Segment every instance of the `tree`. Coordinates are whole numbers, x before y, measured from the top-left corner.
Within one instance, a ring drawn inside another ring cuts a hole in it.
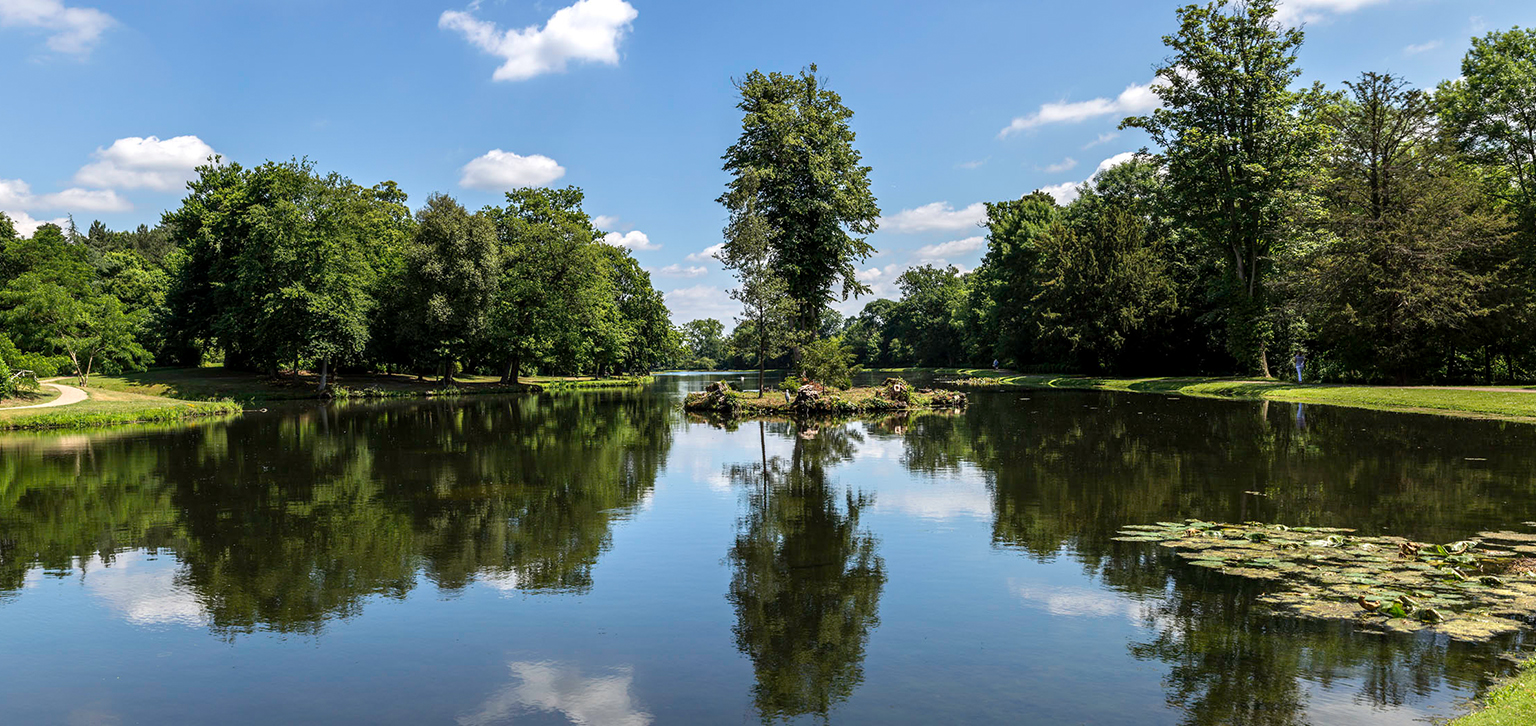
[[[664,295],[651,285],[650,276],[624,248],[603,244],[598,248],[602,253],[614,300],[614,308],[624,345],[618,352],[617,365],[622,371],[640,373],[653,371],[670,355],[675,345],[669,311],[665,304]]]
[[[1035,328],[1027,301],[1032,300],[1037,287],[1038,245],[1040,237],[1061,212],[1052,196],[1037,191],[1020,199],[986,204],[987,252],[975,273],[965,315],[972,332],[968,334],[985,358],[1009,360],[1022,364],[1032,362]]]
[[[724,355],[723,324],[714,318],[703,318],[690,321],[681,326],[681,333],[690,355],[689,367],[708,369],[714,368]]]
[[[114,296],[98,294],[84,297],[58,283],[45,281],[33,273],[15,281],[0,293],[0,308],[5,310],[0,320],[4,320],[7,329],[25,329],[30,331],[36,348],[41,342],[69,357],[80,385],[87,386],[97,361],[109,361],[128,369],[141,367],[149,362],[150,355],[135,339],[136,324],[124,312],[121,304]]]
[[[1437,129],[1429,96],[1388,74],[1364,73],[1323,116],[1335,133],[1326,159],[1331,183],[1323,189],[1329,240],[1308,257],[1298,276],[1296,299],[1338,375],[1371,379],[1389,376],[1399,380],[1445,369],[1451,343],[1462,341],[1486,313],[1481,295],[1495,269],[1505,221],[1492,207],[1480,182]]]
[[[507,362],[503,382],[514,383],[526,362],[549,358],[554,365],[579,366],[581,357],[592,353],[581,348],[594,341],[592,334],[600,323],[613,320],[613,293],[603,269],[602,246],[588,216],[581,208],[585,193],[573,186],[561,189],[525,188],[506,193],[506,206],[489,208],[484,212],[494,222],[502,266],[494,299],[495,312],[491,320],[491,345]],[[612,328],[604,336],[611,348],[623,345]]]
[[[852,377],[860,371],[860,366],[856,365],[852,351],[839,337],[820,339],[806,343],[802,348],[800,375],[801,380],[818,382],[826,386],[846,389],[852,387]]]
[[[906,270],[898,277],[897,284],[903,296],[887,320],[884,337],[894,345],[899,342],[908,357],[889,361],[893,363],[913,363],[926,366],[952,366],[958,364],[963,351],[959,321],[967,296],[967,282],[955,266],[940,268],[928,264]]]
[[[1536,231],[1536,29],[1516,29],[1491,32],[1482,38],[1472,38],[1471,47],[1462,62],[1460,78],[1442,83],[1435,97],[1446,125],[1459,140],[1461,149],[1470,159],[1496,172],[1491,189],[1514,205],[1523,228],[1528,235]]]
[[[405,278],[403,292],[412,302],[407,308],[405,335],[419,356],[440,361],[445,382],[452,383],[455,364],[486,329],[492,300],[497,288],[500,263],[495,226],[484,215],[472,215],[448,195],[434,193],[417,215],[417,228],[406,254]]]
[[[777,270],[772,228],[759,209],[760,178],[755,170],[745,170],[739,185],[724,197],[731,216],[725,231],[725,241],[718,257],[726,268],[733,271],[740,285],[729,293],[744,309],[738,320],[740,326],[749,326],[754,338],[752,347],[758,372],[759,397],[764,396],[766,359],[778,355],[781,347],[789,342],[794,308],[787,283]]]
[[[822,311],[831,301],[870,291],[857,279],[855,265],[874,251],[864,238],[877,228],[880,211],[870,189],[869,172],[854,145],[855,135],[848,123],[853,114],[836,93],[826,88],[814,64],[797,76],[754,71],[735,84],[742,98],[737,106],[744,114],[742,134],[726,152],[724,169],[734,176],[719,202],[731,209],[745,209],[746,197],[754,197],[754,209],[761,214],[767,228],[772,260],[795,307],[794,320],[797,330],[808,334],[816,329]]]
[[[1228,344],[1237,358],[1254,361],[1261,375],[1270,375],[1266,352],[1273,333],[1269,319],[1268,281],[1276,246],[1284,243],[1285,219],[1324,135],[1319,123],[1297,111],[1304,95],[1289,88],[1299,74],[1295,52],[1304,39],[1300,28],[1285,28],[1275,20],[1276,0],[1252,0],[1240,4],[1222,0],[1204,5],[1190,5],[1177,10],[1181,29],[1163,40],[1174,52],[1158,70],[1153,90],[1164,104],[1148,116],[1127,118],[1121,126],[1145,129],[1162,149],[1162,159],[1168,178],[1169,208],[1178,222],[1200,241],[1224,267]]]

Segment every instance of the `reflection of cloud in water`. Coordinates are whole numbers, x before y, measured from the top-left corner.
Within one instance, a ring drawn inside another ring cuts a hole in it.
[[[173,560],[151,561],[141,552],[126,552],[115,556],[109,566],[97,556],[76,564],[86,589],[136,625],[175,624],[198,626],[206,624],[207,616],[195,593],[177,582],[179,568]]]
[[[950,478],[916,479],[903,483],[903,488],[885,486],[880,489],[875,505],[875,510],[892,510],[916,517],[932,519],[950,519],[965,517],[990,520],[992,515],[992,501],[984,479],[979,473],[966,472],[958,477]]]
[[[514,594],[518,592],[519,578],[516,571],[510,569],[502,570],[489,569],[481,571],[477,576],[476,580],[505,594]]]
[[[1052,615],[1070,617],[1110,617],[1123,616],[1134,624],[1144,624],[1154,613],[1143,603],[1125,599],[1116,595],[1084,587],[1035,585],[1010,579],[1009,586],[1014,594],[1031,605],[1043,608]]]
[[[628,668],[618,669],[608,676],[584,677],[578,668],[546,662],[512,662],[509,668],[516,682],[501,689],[491,696],[476,713],[459,717],[458,722],[464,726],[486,726],[511,722],[514,715],[529,711],[560,712],[572,723],[582,726],[645,726],[651,723],[653,716],[639,709],[630,692],[633,676]]]

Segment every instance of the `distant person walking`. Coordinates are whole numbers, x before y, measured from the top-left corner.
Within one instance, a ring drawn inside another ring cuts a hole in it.
[[[992,366],[995,371],[997,369],[999,365],[999,361],[995,358],[993,362],[992,361]]]
[[[1303,382],[1303,372],[1306,361],[1306,358],[1303,352],[1298,351],[1293,358],[1293,362],[1295,369],[1298,383]]]

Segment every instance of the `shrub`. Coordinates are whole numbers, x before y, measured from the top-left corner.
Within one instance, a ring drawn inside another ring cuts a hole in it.
[[[841,337],[832,337],[808,343],[802,349],[802,371],[808,380],[820,382],[824,385],[845,389],[852,387],[852,376],[861,370],[861,366],[854,365],[854,355],[851,347],[844,344]]]

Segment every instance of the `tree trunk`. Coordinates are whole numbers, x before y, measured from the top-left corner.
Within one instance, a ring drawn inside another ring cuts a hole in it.
[[[766,394],[765,389],[765,340],[760,332],[760,341],[758,353],[758,379],[759,399],[763,398]],[[762,326],[760,323],[759,327],[761,330]]]
[[[327,390],[328,384],[328,359],[321,358],[320,364],[319,379],[317,389],[317,393],[323,393]]]
[[[1266,379],[1271,378],[1271,374],[1267,359],[1267,345],[1261,342],[1258,347],[1258,362],[1261,377]]]
[[[444,356],[442,359],[442,382],[446,385],[451,385],[454,383],[453,374],[453,363],[450,357]]]
[[[503,385],[516,384],[520,371],[520,354],[514,354],[509,357],[505,372],[501,379]]]

